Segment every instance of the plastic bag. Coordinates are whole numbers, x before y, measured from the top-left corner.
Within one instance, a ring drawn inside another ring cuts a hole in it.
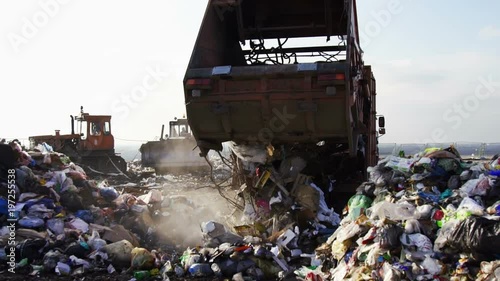
[[[301,278],[305,279],[309,274],[314,274],[312,275],[317,276],[325,280],[327,276],[322,272],[322,266],[314,267],[310,267],[302,266],[302,267],[294,271],[295,274]]]
[[[398,170],[402,172],[409,172],[415,161],[414,159],[400,158],[401,157],[390,156],[388,161],[386,165],[386,167],[393,168],[394,170]]]
[[[397,281],[401,280],[401,273],[392,266],[390,265],[392,264],[385,262],[382,268],[383,272],[383,281]]]
[[[480,180],[475,189],[473,190],[472,191],[471,195],[478,195],[482,196],[486,195],[493,184],[492,180],[487,177],[483,175],[481,175]]]
[[[57,235],[64,234],[64,221],[61,219],[51,219],[47,221],[46,225],[48,229],[49,229]]]
[[[196,253],[196,251],[189,248],[186,250],[185,250],[183,254],[180,258],[181,263],[184,268],[184,270],[188,270],[191,265],[202,262],[202,258],[200,254]]]
[[[148,204],[158,203],[162,202],[162,193],[158,190],[151,190],[148,194],[142,195],[137,198],[145,203]]]
[[[332,224],[333,225],[338,225],[340,222],[340,216],[336,213],[335,213],[333,208],[329,209],[327,204],[325,200],[325,196],[323,191],[317,186],[313,183],[309,185],[316,190],[319,195],[319,202],[318,207],[319,207],[317,219],[321,222],[328,222]]]
[[[400,244],[399,238],[403,232],[402,228],[398,226],[393,224],[388,224],[390,225],[385,225],[381,228],[379,228],[379,237],[380,241],[379,241],[381,249],[385,249],[389,250],[392,249],[397,248]]]
[[[24,217],[19,220],[18,223],[21,227],[28,228],[38,228],[44,226],[45,222],[41,219],[36,217],[32,217],[26,216],[28,217]]]
[[[68,191],[62,194],[60,199],[61,205],[65,206],[69,211],[75,212],[79,210],[83,209],[86,207],[83,203],[83,199],[79,196],[77,192],[72,191]]]
[[[52,147],[53,146],[51,146],[45,142],[41,143],[43,144],[39,144],[33,149],[37,150],[43,154],[53,153],[54,151]]]
[[[71,268],[68,264],[60,262],[58,262],[55,268],[55,273],[56,271],[57,275],[62,275],[66,276],[70,274],[71,272]]]
[[[422,191],[418,192],[418,196],[424,200],[426,202],[434,203],[438,203],[440,199],[440,195],[433,193],[429,192],[425,192]]]
[[[432,205],[426,204],[427,205],[423,205],[416,207],[417,217],[417,219],[429,219],[431,216],[433,208]]]
[[[86,222],[79,218],[76,218],[74,219],[68,223],[69,226],[74,229],[77,229],[83,232],[84,233],[88,232],[89,228],[89,226]]]
[[[429,273],[433,275],[435,275],[439,274],[442,270],[442,266],[438,261],[434,259],[429,256],[426,256],[425,260],[422,263],[422,267]]]
[[[91,266],[89,262],[83,259],[77,258],[77,257],[73,255],[69,257],[70,260],[72,265],[81,266],[82,266],[87,269],[91,268]]]
[[[398,204],[392,203],[385,201],[383,201],[378,203],[367,209],[366,213],[371,220],[378,218],[381,220],[387,219],[394,220],[403,220],[414,219],[416,215],[416,210],[414,206],[408,203],[404,203]]]
[[[444,223],[439,231],[435,241],[434,242],[434,251],[437,252],[441,252],[448,243],[448,242],[451,238],[451,235],[457,226],[460,222],[460,221],[456,219],[452,219],[450,220],[449,220]]]
[[[487,195],[488,191],[494,184],[493,180],[483,174],[482,174],[476,179],[472,179],[468,180],[460,189],[461,194],[462,192],[462,197],[479,195],[482,196]]]
[[[48,187],[53,187],[57,190],[58,188],[59,190],[61,189],[63,184],[66,180],[67,178],[65,173],[61,171],[56,171],[58,172],[53,172],[53,173],[52,177],[50,181],[46,182],[45,186]]]
[[[433,248],[433,246],[432,242],[428,237],[424,235],[419,233],[414,233],[416,234],[405,234],[401,235],[400,240],[403,245],[408,246],[416,246],[418,250],[418,251],[426,253],[428,252],[432,252]]]
[[[337,260],[343,259],[341,258],[344,257],[346,253],[351,246],[352,245],[352,241],[348,239],[346,240],[338,240],[334,241],[331,247],[332,251],[332,257]]]
[[[380,246],[380,244],[376,243],[369,246],[370,249],[366,257],[365,264],[368,266],[372,267],[376,265],[379,257],[380,256],[385,252]]]
[[[364,195],[362,195],[358,194],[353,196],[349,199],[348,204],[349,216],[348,214],[349,219],[353,220],[357,219],[360,215],[364,214],[366,209],[370,207],[372,203],[372,199]]]
[[[99,193],[107,202],[111,202],[115,200],[120,196],[114,187],[104,187],[99,189]]]
[[[331,269],[331,280],[336,281],[340,281],[345,280],[345,276],[347,275],[348,270],[347,265],[343,259],[332,271]],[[363,279],[359,279],[357,280],[361,280]]]
[[[237,261],[236,261],[229,259],[226,259],[222,260],[217,262],[219,263],[217,263],[219,267],[220,273],[225,276],[231,276],[237,273]],[[257,263],[262,260],[262,261],[265,259],[260,259],[254,258],[258,262]],[[268,275],[271,275],[275,272],[272,270],[270,271],[274,272]],[[267,270],[263,268],[261,268],[265,271]],[[275,273],[279,272],[277,270]],[[275,265],[270,265],[273,266]]]
[[[462,197],[471,196],[472,196],[473,191],[479,183],[480,179],[470,179],[459,189],[462,194],[463,194]]]
[[[456,175],[452,175],[454,176],[451,176],[447,183],[447,187],[452,190],[460,188],[461,182],[460,176]]]
[[[343,241],[351,238],[359,234],[362,230],[360,226],[353,221],[348,224],[338,228],[337,229],[328,239],[326,243],[328,244],[332,244],[335,240]]]
[[[79,218],[88,223],[92,223],[94,222],[94,218],[92,212],[88,210],[78,210],[75,214],[75,216]]]
[[[44,271],[49,272],[53,272],[57,265],[60,261],[64,261],[66,260],[66,256],[58,251],[50,250],[51,251],[47,252],[43,258],[43,267]]]
[[[376,186],[381,187],[388,185],[394,173],[394,172],[391,168],[380,165],[376,165],[378,166],[368,168],[367,171],[370,175],[370,181],[374,183],[375,183]]]
[[[405,233],[409,234],[420,233],[422,232],[422,227],[419,221],[415,219],[411,219],[406,221],[404,226],[405,228]]]
[[[114,266],[130,266],[131,260],[131,252],[134,247],[128,240],[122,240],[105,246],[102,249],[108,256]]]
[[[131,260],[131,266],[133,269],[137,269],[142,270],[140,269],[148,270],[153,268],[155,264],[155,256],[150,253],[147,249],[143,248],[134,248],[131,252],[132,259]]]
[[[107,244],[105,240],[101,239],[98,232],[95,230],[93,230],[92,234],[88,241],[89,246],[95,251],[96,250],[98,250],[102,248]]]
[[[498,255],[498,246],[493,245],[500,245],[500,221],[491,220],[481,217],[472,217],[460,222],[451,234],[447,244],[450,248],[460,252],[464,252],[488,256],[493,258],[495,254]]]
[[[485,261],[481,262],[480,267],[480,271],[476,277],[476,281],[495,281],[500,280],[500,261],[496,259],[496,261],[489,262]]]
[[[467,197],[463,199],[459,206],[457,210],[464,210],[468,211],[472,214],[474,215],[481,216],[484,214],[484,208],[480,205],[473,199],[468,197]]]

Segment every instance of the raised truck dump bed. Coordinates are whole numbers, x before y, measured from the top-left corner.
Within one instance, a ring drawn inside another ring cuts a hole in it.
[[[347,151],[354,158],[361,150],[365,156],[365,165],[372,165],[376,163],[375,82],[370,66],[363,65],[359,44],[355,1],[333,0],[242,0],[210,0],[194,48],[184,80],[186,109],[190,126],[203,156],[211,149],[222,150],[221,142],[252,143],[257,142],[278,145],[304,144],[311,145],[323,142],[335,149]]]

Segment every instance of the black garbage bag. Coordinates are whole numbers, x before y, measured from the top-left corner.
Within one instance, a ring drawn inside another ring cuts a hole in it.
[[[376,165],[370,172],[370,181],[374,183],[375,183],[376,186],[380,187],[389,185],[391,180],[394,176],[395,172],[392,168],[383,166],[384,165]]]
[[[460,222],[451,234],[447,244],[450,248],[460,252],[472,253],[475,256],[483,256],[489,258],[494,258],[494,256],[500,254],[500,221],[492,220],[481,217],[471,217],[461,222]]]
[[[459,175],[452,175],[449,179],[447,185],[448,188],[452,190],[458,189],[461,185],[461,180]]]
[[[489,190],[486,196],[485,195],[487,202],[488,200],[489,204],[493,204],[495,202],[500,199],[500,179],[495,179],[493,182],[493,184]]]
[[[397,225],[393,224],[387,224],[378,230],[378,235],[379,235],[377,239],[378,240],[380,244],[382,249],[387,249],[389,250],[394,249],[400,246],[401,245],[400,238],[400,237],[404,231],[402,228]]]
[[[74,212],[81,210],[86,209],[86,207],[83,203],[83,201],[81,197],[76,193],[71,191],[67,191],[61,195],[60,201],[62,205],[66,207],[69,211]]]
[[[49,272],[53,272],[56,267],[58,262],[64,262],[68,259],[65,255],[60,252],[56,250],[50,250],[44,255],[43,260],[43,265],[44,271]]]
[[[0,178],[6,180],[7,180],[8,170],[10,169],[14,169],[17,163],[18,155],[17,156],[17,151],[14,151],[10,145],[4,144],[0,144]]]
[[[218,262],[217,263],[221,271],[224,276],[231,276],[237,273],[238,273],[238,262],[230,259],[225,259]]]
[[[75,256],[78,258],[85,258],[91,252],[89,248],[84,246],[77,242],[74,242],[67,246],[67,247],[64,252],[65,255],[70,256],[74,255]]]
[[[16,259],[18,262],[24,258],[28,258],[28,262],[30,263],[35,260],[43,258],[43,250],[49,243],[44,239],[26,239],[16,245]]]

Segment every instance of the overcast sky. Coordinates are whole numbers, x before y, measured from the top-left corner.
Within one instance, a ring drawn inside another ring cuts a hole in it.
[[[182,81],[206,6],[206,0],[144,0],[140,1],[52,0],[29,1],[5,0],[0,2],[0,90],[2,98],[0,113],[0,137],[26,139],[29,135],[52,134],[56,128],[63,133],[70,133],[70,115],[77,115],[81,105],[88,113],[112,115],[113,132],[118,143],[124,140],[151,140],[160,135],[161,125],[185,114]],[[378,100],[377,112],[386,116],[387,134],[380,141],[401,143],[470,141],[479,142],[500,142],[500,133],[498,129],[500,92],[499,54],[500,38],[500,1],[430,0],[360,0],[358,4],[358,15],[365,63],[372,65],[377,81]],[[142,90],[144,94],[138,100],[131,93]]]

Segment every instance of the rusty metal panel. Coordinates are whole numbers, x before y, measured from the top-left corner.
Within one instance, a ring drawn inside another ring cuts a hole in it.
[[[237,8],[242,10],[243,24],[243,37],[247,39],[256,39],[304,37],[344,35],[347,29],[347,20],[345,0],[310,0],[306,1],[302,0],[243,0]]]
[[[227,81],[225,84],[225,92],[228,93],[234,94],[248,92],[256,92],[259,86],[257,81],[253,80],[235,80],[233,81]]]
[[[344,98],[312,98],[310,102],[306,102],[302,99],[284,99],[276,98],[284,96],[272,95],[261,95],[253,101],[241,97],[232,101],[225,102],[229,110],[222,113],[214,111],[213,104],[202,102],[194,102],[187,105],[192,130],[196,133],[197,138],[208,140],[215,140],[221,142],[230,140],[241,141],[256,141],[260,138],[266,140],[271,140],[276,143],[288,143],[295,139],[300,138],[319,141],[328,138],[346,136],[347,131],[346,124],[342,121],[345,115]],[[262,100],[269,100],[269,111],[267,115],[262,105]],[[308,122],[308,118],[312,118],[313,129]],[[224,125],[224,121],[229,123]]]
[[[350,103],[353,97],[353,80],[350,73],[362,64],[359,58],[357,26],[350,22],[357,21],[353,1],[332,0],[211,0],[208,5],[183,83],[192,78],[209,80],[213,83],[209,89],[200,89],[194,97],[190,88],[186,88],[185,95],[188,118],[195,137],[199,140],[210,142],[221,142],[229,140],[245,140],[258,137],[264,131],[272,135],[272,141],[276,143],[324,140],[338,141],[348,145],[352,153],[357,147],[353,130],[355,117],[362,117],[362,102],[356,103],[351,107]],[[309,46],[294,48],[263,48],[243,51],[239,41],[246,39],[262,39],[327,36],[341,35],[347,39],[346,46],[337,47],[348,54],[335,62],[329,60],[309,65],[305,68],[298,64],[281,61],[245,61],[250,52],[279,57],[278,53],[288,53],[332,50],[332,46]],[[288,114],[294,116],[293,121],[281,127],[276,118],[278,114],[285,107]],[[213,76],[213,67],[224,66],[228,70],[221,75]],[[343,74],[344,78],[334,78],[338,74]],[[322,79],[321,83],[317,82],[320,74]]]

